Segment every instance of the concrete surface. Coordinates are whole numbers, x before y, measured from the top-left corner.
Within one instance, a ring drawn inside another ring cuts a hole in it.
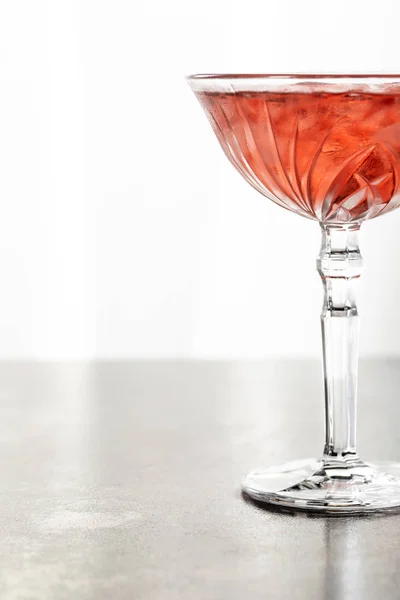
[[[322,380],[319,363],[292,361],[252,362],[141,362],[80,364],[0,363],[0,600],[180,600],[275,599],[328,600],[368,600],[400,598],[400,515],[342,518],[296,516],[267,511],[244,501],[239,492],[240,477],[255,466],[321,454],[323,438]],[[359,451],[364,458],[400,460],[400,361],[384,360],[361,363],[359,414]]]

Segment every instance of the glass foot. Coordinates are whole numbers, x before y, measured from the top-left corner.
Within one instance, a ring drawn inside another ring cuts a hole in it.
[[[356,456],[352,455],[346,458],[336,459],[331,457],[320,460],[311,459],[295,461],[267,469],[253,471],[243,481],[242,488],[245,493],[255,500],[295,510],[307,510],[321,513],[338,514],[357,514],[380,511],[400,507],[400,463],[364,463]]]

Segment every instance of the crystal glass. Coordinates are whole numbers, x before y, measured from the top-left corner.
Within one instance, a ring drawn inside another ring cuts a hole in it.
[[[284,208],[320,223],[322,238],[321,248],[317,260],[317,269],[323,283],[324,297],[321,317],[325,392],[325,444],[321,458],[302,460],[251,472],[243,481],[243,490],[254,499],[287,508],[309,510],[335,514],[354,514],[391,509],[400,506],[400,466],[395,463],[370,464],[360,460],[356,450],[356,409],[359,319],[356,301],[356,287],[363,265],[359,247],[359,230],[364,221],[389,212],[400,205],[400,75],[192,75],[187,80],[203,108],[228,159],[250,184],[263,195]]]

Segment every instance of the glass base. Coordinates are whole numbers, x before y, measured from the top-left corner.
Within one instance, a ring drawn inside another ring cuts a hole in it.
[[[243,491],[254,500],[293,510],[305,510],[335,515],[371,513],[393,509],[400,506],[400,463],[363,463],[355,454],[345,458],[337,459],[328,456],[320,460],[299,460],[263,470],[255,470],[246,477],[242,484]]]

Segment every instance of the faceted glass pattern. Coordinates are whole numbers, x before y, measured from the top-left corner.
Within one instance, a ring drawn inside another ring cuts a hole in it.
[[[349,90],[320,90],[318,85],[311,94],[310,89],[286,92],[267,91],[235,91],[235,79],[230,93],[210,91],[197,92],[197,96],[209,118],[221,145],[228,158],[254,188],[278,204],[303,216],[324,222],[345,223],[372,218],[396,208],[400,202],[400,89],[394,85],[389,85],[378,93]]]

